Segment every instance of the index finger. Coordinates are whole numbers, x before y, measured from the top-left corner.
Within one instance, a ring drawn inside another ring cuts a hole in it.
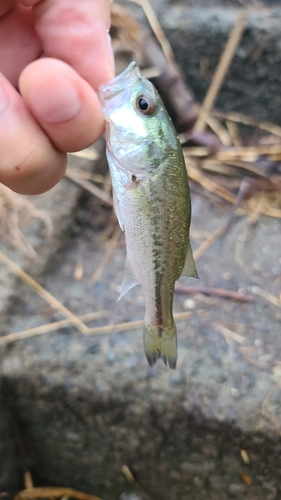
[[[110,0],[43,0],[34,6],[35,22],[35,28],[43,47],[44,52],[47,56],[63,60],[71,66],[97,90],[100,84],[114,77],[114,62],[109,33],[110,23]],[[24,0],[25,5],[34,3],[34,0]]]

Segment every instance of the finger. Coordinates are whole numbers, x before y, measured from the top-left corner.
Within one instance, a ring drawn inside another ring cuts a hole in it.
[[[4,15],[12,9],[17,2],[17,0],[1,0],[0,7],[0,17],[4,16]]]
[[[44,52],[47,56],[63,60],[71,66],[87,81],[97,90],[100,84],[112,78],[114,65],[113,55],[108,31],[110,26],[110,0],[44,0],[34,6],[35,20],[35,27],[43,46]]]
[[[58,150],[65,151],[76,151],[87,147],[100,137],[104,128],[104,119],[98,98],[95,92],[87,82],[83,79],[69,66],[64,62],[48,58],[42,58],[26,67],[21,75],[19,83],[21,93],[28,107]]]
[[[0,19],[0,65],[1,71],[14,86],[17,87],[18,78],[21,71],[28,63],[37,58],[42,52],[42,47],[38,37],[34,30],[32,14],[32,10],[19,6],[8,12],[5,16]]]
[[[23,194],[38,194],[48,190],[56,184],[64,174],[66,166],[66,155],[56,150],[25,107],[23,99],[6,79],[0,73],[0,181],[12,189]]]

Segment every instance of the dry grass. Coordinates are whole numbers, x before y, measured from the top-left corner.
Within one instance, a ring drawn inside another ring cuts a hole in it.
[[[190,179],[200,185],[203,191],[212,193],[230,203],[235,205],[241,181],[246,175],[252,178],[252,186],[237,213],[253,213],[259,206],[259,214],[274,217],[281,217],[281,176],[279,172],[274,172],[281,158],[281,128],[268,122],[263,122],[236,112],[224,112],[213,109],[217,97],[247,25],[247,9],[242,9],[226,43],[216,70],[214,74],[202,106],[194,102],[194,107],[198,113],[193,129],[181,134],[183,143],[195,133],[202,132],[207,125],[209,130],[222,146],[215,152],[213,147],[184,147],[184,153]],[[142,41],[142,29],[132,18],[131,14],[117,5],[115,14],[115,7],[113,3],[113,27],[115,22],[115,15],[117,19],[118,31],[114,29],[113,33],[117,34],[117,45],[125,50],[129,48],[130,42],[134,40],[133,47]],[[130,0],[142,7],[153,32],[166,57],[167,66],[173,66],[175,59],[171,47],[156,17],[152,7],[152,3],[147,0]],[[248,125],[254,138],[256,130],[263,131],[264,135],[255,143],[250,146],[242,140],[239,129],[239,124]],[[132,49],[132,57],[141,62],[146,56],[142,55],[145,47],[140,47]],[[265,162],[272,162],[272,167],[270,172],[263,168]],[[230,189],[230,179],[238,178],[236,184]],[[179,71],[174,77],[182,80],[182,75]],[[190,102],[185,100],[183,94],[181,102]],[[174,106],[174,111],[178,113],[178,108]],[[170,105],[176,104],[173,100]]]
[[[242,11],[238,18],[237,22],[231,32],[228,39],[213,77],[207,93],[201,107],[195,124],[193,130],[194,133],[200,133],[204,131],[207,118],[213,106],[232,61],[242,37],[246,25],[245,18],[246,16],[244,11]]]
[[[77,327],[80,332],[85,334],[88,333],[89,329],[79,318],[68,309],[57,299],[50,293],[46,290],[34,279],[26,272],[22,268],[16,264],[10,259],[4,253],[0,251],[0,260],[3,264],[7,266],[12,273],[20,279],[33,290],[45,301],[56,311],[63,315],[64,317],[68,318],[71,324]]]
[[[14,500],[20,500],[43,499],[51,499],[60,498],[65,499],[88,500],[101,500],[100,497],[95,496],[84,493],[76,490],[72,488],[54,487],[31,487],[33,488],[28,488],[21,491],[14,497]]]
[[[36,253],[32,245],[24,233],[24,228],[34,219],[40,220],[43,224],[46,235],[49,235],[52,229],[51,219],[47,212],[36,208],[34,204],[27,198],[15,193],[3,184],[0,184],[0,238],[8,243],[12,246],[21,250],[22,252],[30,257],[35,257]]]

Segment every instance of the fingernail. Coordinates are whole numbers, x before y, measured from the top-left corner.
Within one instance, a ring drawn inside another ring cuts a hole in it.
[[[111,42],[111,37],[109,33],[107,33],[107,47],[108,59],[110,67],[113,73],[115,72],[115,64],[114,55]]]
[[[8,106],[9,102],[9,98],[4,88],[0,86],[0,114],[3,113],[4,113]]]
[[[33,90],[29,97],[30,104],[34,113],[40,120],[51,123],[63,122],[75,117],[78,113],[81,107],[81,100],[75,87],[70,80],[61,76],[57,75],[55,79],[52,75],[52,85],[49,85],[47,81],[43,82],[39,87]]]

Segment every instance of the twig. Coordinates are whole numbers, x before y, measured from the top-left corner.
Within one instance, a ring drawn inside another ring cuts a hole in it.
[[[78,328],[81,333],[88,333],[89,329],[84,323],[69,310],[58,300],[51,294],[46,290],[37,282],[16,264],[7,257],[4,253],[0,251],[0,261],[6,265],[13,273],[31,288],[44,300],[52,307],[64,316],[69,319],[72,324]]]
[[[152,66],[159,69],[160,75],[154,78],[154,82],[166,102],[168,102],[174,111],[177,123],[182,126],[190,129],[196,118],[197,112],[193,93],[186,84],[179,68],[175,63],[172,64],[167,62],[166,58],[161,48],[152,36],[144,31],[142,41],[143,55],[144,61],[148,66]]]
[[[85,189],[95,196],[99,198],[108,205],[113,206],[113,202],[111,196],[96,186],[92,183],[84,179],[82,179],[75,175],[70,171],[68,170],[65,175],[67,177],[71,180]]]
[[[220,325],[216,324],[216,328],[228,339],[233,340],[240,344],[242,344],[245,342],[245,338],[242,336],[225,327],[224,325]]]
[[[27,457],[22,437],[18,423],[18,422],[14,415],[11,416],[11,417],[14,442],[16,447],[16,450],[21,462],[23,469],[23,480],[24,488],[33,488],[34,485],[31,473],[27,468]]]
[[[135,320],[137,321],[126,322],[108,325],[103,326],[90,329],[91,330],[87,333],[90,335],[94,335],[114,333],[120,331],[124,331],[131,330],[139,328],[143,326],[143,320]]]
[[[83,260],[82,258],[78,256],[77,259],[75,267],[73,271],[73,277],[75,281],[80,281],[83,277],[84,273]]]
[[[243,169],[256,175],[257,176],[262,177],[266,177],[265,173],[261,170],[261,168],[249,162],[245,162],[244,160],[224,160],[223,164],[229,166],[237,167],[239,169]],[[222,163],[220,160],[219,161]]]
[[[17,341],[58,330],[58,329],[67,327],[71,325],[71,320],[67,319],[46,324],[18,332],[13,333],[0,337],[0,345],[5,345]],[[82,315],[76,317],[82,321],[90,321],[108,316],[110,312],[109,310],[105,310],[101,311],[89,313]]]
[[[223,235],[224,231],[225,225],[223,225],[213,232],[193,253],[194,260],[197,262],[199,259],[205,252],[219,237]]]
[[[252,288],[251,286],[251,291],[255,294],[260,296],[269,302],[278,307],[281,308],[281,300],[272,294],[264,290],[257,286],[253,286]]]
[[[281,138],[281,127],[278,126],[269,122],[260,122],[259,120],[237,112],[226,112],[219,110],[212,110],[212,114],[217,117],[223,119],[232,121],[237,123],[241,123],[247,125],[255,127],[273,134]]]
[[[234,27],[231,32],[215,72],[211,83],[204,100],[193,130],[194,133],[200,133],[204,131],[206,121],[206,117],[212,109],[225,77],[241,39],[245,26],[245,13],[242,11]]]
[[[79,500],[101,500],[100,498],[93,495],[91,495],[75,490],[71,488],[51,487],[34,487],[36,488],[31,488],[23,490],[17,494],[14,498],[16,500],[26,500],[44,498],[60,498],[64,497],[73,498]]]
[[[234,122],[230,120],[226,120],[226,125],[230,136],[235,147],[243,147],[243,143],[240,136],[238,128],[235,122]]]
[[[242,204],[249,189],[251,185],[251,182],[249,178],[245,177],[241,182],[240,185],[239,190],[236,197],[236,200],[233,206],[232,206],[229,218],[225,225],[223,234],[227,234],[226,233],[229,229],[232,223],[235,213],[237,210]]]
[[[218,174],[228,175],[229,176],[233,176],[235,169],[235,167],[231,165],[233,164],[228,165],[224,163],[214,160],[216,159],[211,159],[207,158],[200,162],[200,168],[207,171]]]
[[[212,165],[215,165],[215,171],[218,171],[217,167],[220,163],[220,171],[223,172],[223,167],[227,165],[243,169],[260,177],[268,178],[268,173],[261,169],[261,167],[255,162],[260,159],[260,156],[265,156],[274,161],[276,160],[276,155],[280,155],[281,160],[281,145],[271,146],[245,147],[239,147],[217,152],[214,155],[209,148],[198,146],[200,147],[188,147],[184,148],[184,155],[187,157],[204,158],[200,164],[200,168],[212,171]],[[280,175],[275,178],[281,180]],[[273,176],[269,179],[272,180]]]
[[[92,173],[78,168],[73,168],[68,167],[67,172],[68,173],[72,176],[84,179],[101,184],[104,184],[106,180],[104,175]]]
[[[175,293],[188,294],[201,294],[215,296],[234,300],[243,302],[252,303],[254,300],[252,296],[246,295],[240,293],[235,291],[217,288],[200,286],[186,286],[176,283],[175,288]]]
[[[116,247],[119,239],[120,235],[122,232],[118,224],[117,224],[114,232],[110,240],[106,243],[105,248],[105,252],[94,273],[90,281],[94,284],[97,283],[101,276],[105,268],[110,260],[115,247]]]
[[[24,485],[26,489],[32,488],[34,487],[33,482],[32,476],[30,471],[28,470],[27,469],[24,473],[24,477],[23,479]]]
[[[236,211],[241,205],[250,186],[250,181],[246,178],[244,178],[240,185],[239,191],[236,198],[231,210],[230,215],[226,223],[224,224],[212,233],[194,252],[193,255],[195,260],[198,260],[205,252],[216,240],[224,235],[229,229],[231,225]]]
[[[115,333],[119,331],[125,331],[137,329],[143,327],[143,320],[137,320],[135,321],[126,322],[115,324],[102,326],[93,328],[89,330],[88,335],[97,335],[104,334]],[[184,312],[182,313],[178,313],[173,316],[176,321],[182,321],[186,319],[191,316],[192,312]],[[198,314],[201,311],[197,311]]]
[[[277,218],[281,218],[281,210],[269,207],[265,207],[265,208],[261,213],[268,216]]]
[[[162,48],[164,54],[169,64],[174,64],[175,59],[170,43],[167,38],[160,24],[150,3],[148,0],[129,0],[133,3],[140,5],[143,9],[147,19],[154,34]]]
[[[142,70],[147,78],[147,68],[152,69],[153,73],[154,82],[165,101],[169,103],[176,115],[176,120],[179,124],[184,125],[189,128],[193,125],[197,115],[197,111],[193,108],[195,106],[193,93],[185,83],[182,73],[174,61],[174,57],[170,48],[168,51],[172,56],[167,58],[162,49],[161,45],[157,40],[157,28],[155,36],[142,27],[135,21],[132,22],[132,14],[118,4],[112,3],[112,27],[111,32],[115,49],[123,55],[128,53],[146,69]],[[170,43],[166,40],[166,46]],[[138,2],[139,6],[142,3]]]
[[[188,174],[191,179],[199,184],[208,191],[224,199],[233,205],[237,202],[234,194],[219,184],[215,182],[205,175],[204,175],[202,171],[195,167],[190,160],[191,158],[188,153],[189,148],[183,148],[184,157],[185,157]],[[259,213],[270,217],[281,218],[281,210],[270,206],[266,206],[262,201],[258,201]],[[239,213],[253,212],[253,201],[257,202],[253,198],[244,203],[242,208],[239,209]],[[213,171],[221,173],[227,173],[226,166],[224,171],[223,163],[219,162],[213,163]],[[217,238],[220,234],[220,228],[214,234],[210,236],[210,244],[213,242],[213,237]],[[214,160],[208,159],[202,165],[202,167],[208,170],[208,165]],[[207,241],[201,245],[207,245],[207,249],[210,245]],[[260,171],[258,171],[253,167],[256,173],[262,175]],[[230,168],[231,162],[229,162],[228,168]],[[274,182],[271,177],[271,182]],[[256,212],[257,207],[254,209]]]
[[[37,254],[33,246],[29,240],[25,235],[22,228],[32,219],[38,219],[42,221],[45,227],[45,232],[50,235],[52,231],[52,222],[50,216],[46,211],[38,209],[28,198],[14,192],[4,185],[0,183],[0,240],[7,239],[14,247],[18,249],[29,257],[34,258]]]
[[[124,475],[129,482],[133,484],[137,484],[136,478],[135,477],[127,465],[123,464],[125,465],[122,465],[121,470]]]
[[[209,114],[207,114],[205,120],[207,124],[215,133],[219,138],[222,144],[227,147],[231,146],[232,142],[231,137],[229,133],[223,126],[216,117],[213,116]]]
[[[235,203],[236,199],[235,195],[226,189],[222,186],[210,179],[199,170],[188,162],[189,157],[188,152],[188,148],[184,148],[183,150],[186,161],[187,168],[188,174],[190,178],[204,187],[204,188],[220,197],[233,204]]]
[[[212,152],[210,148],[205,146],[190,146],[183,149],[183,150],[186,157],[194,157],[199,158],[209,156]],[[180,139],[183,134],[180,134],[179,136],[179,140]]]
[[[233,148],[225,149],[227,150],[217,152],[216,157],[221,161],[229,160],[233,159],[238,158],[251,162],[256,160],[262,155],[270,156],[271,155],[277,155],[281,154],[281,144],[275,144],[277,145],[261,146]]]

